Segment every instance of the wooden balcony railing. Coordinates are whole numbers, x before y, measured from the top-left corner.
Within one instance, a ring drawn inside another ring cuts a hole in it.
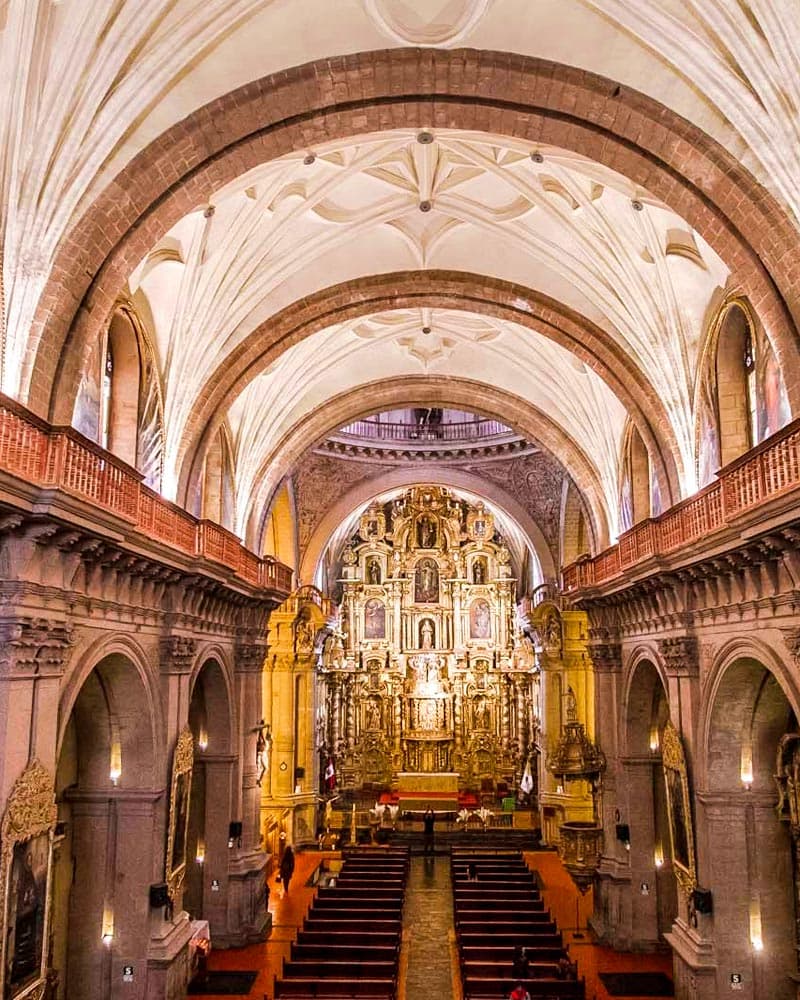
[[[644,520],[620,536],[619,542],[594,557],[583,557],[562,570],[563,590],[568,591],[595,586],[619,576],[650,557],[667,555],[691,543],[712,535],[733,523],[754,508],[800,486],[800,420],[796,420],[761,444],[721,470],[716,481],[697,493],[669,509],[657,518]]]
[[[253,586],[280,591],[286,596],[292,591],[292,570],[271,557],[260,558],[243,546],[236,535],[214,522],[198,519],[143,485],[139,472],[70,428],[53,427],[7,397],[0,395],[0,469],[45,489],[58,489],[128,522],[136,530],[165,545],[191,556],[200,557],[224,566]]]

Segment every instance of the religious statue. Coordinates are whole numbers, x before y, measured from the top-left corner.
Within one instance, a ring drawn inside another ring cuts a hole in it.
[[[369,584],[376,585],[381,583],[381,568],[379,560],[376,558],[372,558],[368,560],[367,567],[367,580]]]
[[[475,729],[490,729],[490,712],[486,697],[484,695],[480,695],[475,698],[473,709],[473,724]]]
[[[269,726],[265,722],[262,717],[256,730],[257,734],[256,747],[257,785],[261,786],[263,778],[269,769],[271,744],[272,740]]]
[[[381,728],[381,710],[379,700],[372,698],[366,702],[365,715],[365,728],[371,730],[376,730]]]
[[[435,632],[433,623],[429,618],[424,618],[420,625],[420,648],[424,650],[430,650],[434,648],[434,638]]]
[[[491,613],[489,605],[487,601],[481,599],[473,602],[470,609],[470,638],[476,638],[485,639],[490,637],[491,627]]]
[[[432,548],[436,545],[436,527],[432,518],[427,515],[423,515],[417,522],[417,533],[418,547],[427,549]]]
[[[313,624],[308,619],[302,619],[297,623],[296,630],[296,646],[298,655],[307,655],[313,651],[314,637],[314,631]]]
[[[364,609],[365,623],[364,634],[365,638],[385,638],[385,607],[383,603],[376,599],[371,599],[366,602]]]
[[[477,585],[481,585],[486,583],[486,560],[482,557],[478,557],[473,564],[473,583]]]
[[[437,603],[439,599],[439,575],[437,563],[432,559],[423,559],[417,564],[415,586],[415,602],[420,603]]]

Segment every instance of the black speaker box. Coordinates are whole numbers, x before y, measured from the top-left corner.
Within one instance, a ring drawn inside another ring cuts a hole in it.
[[[618,823],[616,826],[616,836],[618,840],[626,843],[630,841],[630,834],[629,825]]]
[[[149,894],[150,907],[157,908],[165,906],[169,904],[169,897],[167,883],[159,883],[150,885]]]
[[[241,838],[243,826],[241,821],[231,821],[229,824],[229,840],[237,840]]]
[[[295,781],[303,780],[305,777],[305,767],[296,767],[294,773],[295,777]]]
[[[710,890],[699,888],[693,890],[692,898],[696,912],[704,914],[711,914],[713,910],[712,894]]]

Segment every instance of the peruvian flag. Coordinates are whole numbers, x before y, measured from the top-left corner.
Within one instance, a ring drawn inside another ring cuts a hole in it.
[[[533,789],[533,778],[530,765],[530,760],[527,760],[520,784],[521,791],[525,794],[530,794]]]
[[[336,777],[334,763],[332,757],[329,757],[327,763],[324,774],[325,786],[327,791],[333,791],[336,786]]]

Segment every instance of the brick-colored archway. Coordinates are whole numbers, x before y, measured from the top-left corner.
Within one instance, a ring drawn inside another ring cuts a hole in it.
[[[416,378],[399,378],[370,383],[334,397],[323,407],[298,421],[265,459],[254,480],[258,485],[252,500],[245,535],[248,546],[254,548],[258,543],[263,514],[280,483],[306,451],[339,427],[381,409],[436,405],[464,409],[500,420],[551,454],[568,472],[584,496],[598,550],[609,545],[610,511],[595,467],[578,444],[528,401],[488,384],[442,376],[421,376]]]
[[[235,349],[208,382],[189,419],[177,465],[179,475],[178,500],[184,503],[196,490],[205,451],[232,403],[252,378],[272,364],[281,353],[308,336],[331,325],[352,320],[369,313],[414,307],[446,308],[475,312],[514,322],[538,332],[559,343],[597,371],[628,410],[649,451],[661,492],[667,506],[681,498],[678,474],[679,453],[674,433],[661,399],[647,377],[604,330],[563,304],[523,286],[486,276],[453,271],[432,270],[399,272],[376,275],[327,288],[290,306],[264,322]]]
[[[800,314],[800,256],[796,252],[797,233],[783,208],[726,150],[696,127],[654,100],[597,74],[539,59],[489,51],[400,48],[325,59],[252,82],[200,108],[142,150],[95,201],[63,241],[31,331],[33,346],[23,374],[23,402],[57,422],[68,423],[85,353],[107,321],[117,295],[134,267],[172,224],[241,172],[288,152],[332,140],[398,127],[458,128],[514,137],[574,150],[612,168],[661,199],[704,236],[732,270],[732,281],[754,304],[773,343],[785,377],[793,414],[800,412],[800,369],[797,332],[791,316]]]

